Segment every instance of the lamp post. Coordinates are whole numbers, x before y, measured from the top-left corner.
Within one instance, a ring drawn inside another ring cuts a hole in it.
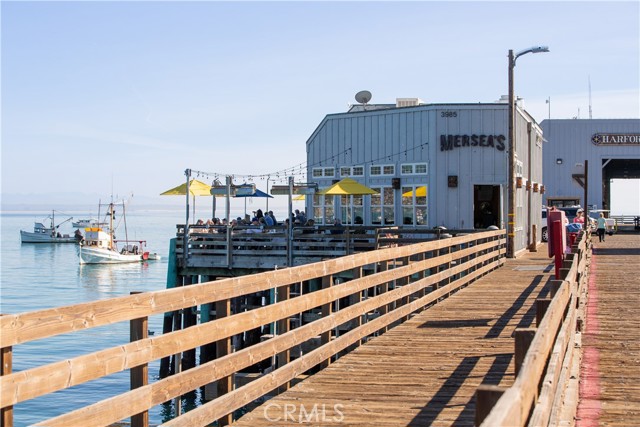
[[[509,202],[508,207],[507,238],[507,257],[512,258],[515,256],[515,232],[516,218],[515,213],[516,209],[515,192],[516,183],[515,170],[516,155],[515,154],[515,107],[514,84],[514,68],[518,57],[528,53],[534,53],[549,52],[548,46],[536,46],[519,52],[514,55],[513,50],[509,50],[508,59],[509,109],[508,107],[509,128],[509,163],[508,172],[509,176],[508,195]]]

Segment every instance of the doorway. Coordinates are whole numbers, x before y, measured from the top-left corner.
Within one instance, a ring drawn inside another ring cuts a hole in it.
[[[486,228],[492,225],[500,227],[501,221],[500,185],[474,185],[474,228],[479,229]]]

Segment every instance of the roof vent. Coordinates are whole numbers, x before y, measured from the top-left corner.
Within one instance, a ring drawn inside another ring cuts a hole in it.
[[[396,107],[404,107],[417,106],[421,104],[422,104],[422,102],[420,98],[397,98],[396,101]]]

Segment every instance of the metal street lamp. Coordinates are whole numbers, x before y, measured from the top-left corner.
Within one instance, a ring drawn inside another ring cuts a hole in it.
[[[507,237],[507,257],[512,258],[515,256],[515,228],[516,220],[515,213],[516,209],[515,192],[516,183],[515,170],[515,104],[513,71],[518,57],[528,53],[534,53],[549,52],[548,46],[535,46],[519,52],[514,55],[513,50],[509,50],[508,58],[509,102],[508,114],[509,118],[509,174],[508,197],[509,201],[508,210]]]

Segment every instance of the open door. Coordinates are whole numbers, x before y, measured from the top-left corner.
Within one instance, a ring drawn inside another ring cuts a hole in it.
[[[501,208],[500,185],[474,185],[474,228],[479,229],[487,228],[492,225],[499,227],[501,226]]]

